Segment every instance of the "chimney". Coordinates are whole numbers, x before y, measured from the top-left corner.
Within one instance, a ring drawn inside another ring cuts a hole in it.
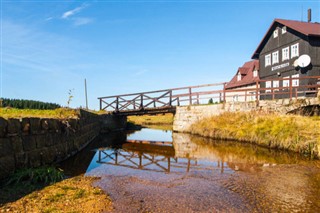
[[[311,9],[309,7],[308,12],[308,22],[311,22]]]

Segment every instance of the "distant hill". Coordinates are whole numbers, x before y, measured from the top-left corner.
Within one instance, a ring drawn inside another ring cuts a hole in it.
[[[50,103],[38,101],[31,100],[13,99],[2,98],[2,107],[9,107],[21,109],[56,109],[62,107],[59,105],[54,103]]]

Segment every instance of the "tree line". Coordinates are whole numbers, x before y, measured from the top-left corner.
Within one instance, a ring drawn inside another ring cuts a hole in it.
[[[31,100],[13,99],[2,98],[2,100],[0,97],[0,107],[9,107],[21,109],[53,109],[60,108],[61,106],[57,104]]]

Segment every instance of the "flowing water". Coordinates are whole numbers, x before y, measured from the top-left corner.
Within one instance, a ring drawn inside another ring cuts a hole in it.
[[[230,141],[219,141],[178,133],[173,133],[169,130],[144,129],[135,132],[110,134],[102,136],[81,153],[64,163],[64,169],[73,175],[83,173],[87,176],[93,176],[102,178],[94,184],[110,195],[114,206],[114,212],[320,212],[320,161],[307,159],[297,154],[266,149],[257,146]]]

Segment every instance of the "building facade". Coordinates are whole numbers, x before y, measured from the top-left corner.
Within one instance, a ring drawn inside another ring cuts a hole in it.
[[[316,78],[309,78],[312,76],[320,76],[320,24],[316,23],[295,21],[291,20],[275,19],[266,33],[253,55],[252,59],[259,60],[260,66],[259,77],[260,75],[260,87],[266,89],[260,91],[260,99],[281,98],[287,98],[289,96],[289,90],[297,96],[312,96],[316,94],[315,89],[311,87],[320,81]]]
[[[257,83],[259,80],[259,60],[251,60],[253,61],[246,62],[243,66],[238,68],[238,70],[235,75],[231,80],[231,81],[227,83],[225,87],[226,91],[226,102],[236,102],[255,101],[257,97],[257,93],[256,89],[257,87]],[[258,86],[259,88],[259,83]]]

